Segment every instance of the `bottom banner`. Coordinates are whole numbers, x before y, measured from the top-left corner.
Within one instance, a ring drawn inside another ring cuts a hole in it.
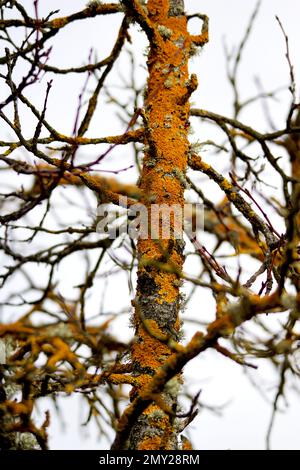
[[[210,470],[211,466],[215,464],[228,465],[232,468],[236,467],[240,467],[245,464],[258,463],[261,465],[264,460],[269,464],[272,462],[278,464],[281,459],[286,467],[288,458],[294,459],[300,451],[234,451],[230,450],[222,451],[191,451],[187,452],[181,451],[128,451],[124,452],[95,450],[91,451],[54,451],[0,451],[0,465],[2,469],[7,468],[3,465],[20,465],[20,468],[36,467],[51,468],[55,470],[55,466],[68,465],[73,467],[79,465],[89,470],[103,466],[111,468],[126,469],[132,469],[141,468],[148,465],[163,466],[168,465],[197,466],[202,469]]]

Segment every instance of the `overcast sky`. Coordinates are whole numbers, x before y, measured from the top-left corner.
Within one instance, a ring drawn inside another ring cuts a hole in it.
[[[194,381],[193,392],[202,389],[201,399],[208,404],[228,404],[221,418],[207,411],[202,411],[191,426],[192,438],[196,449],[264,449],[265,437],[272,409],[254,388],[240,367],[213,353],[206,353],[187,367],[186,373]],[[242,95],[245,99],[258,92],[254,78],[259,77],[265,90],[273,90],[289,83],[289,71],[286,59],[284,38],[274,15],[278,15],[290,40],[291,58],[294,66],[297,83],[300,76],[300,31],[299,27],[300,7],[298,0],[262,0],[262,5],[250,39],[245,51],[245,55],[240,71],[240,87]],[[210,41],[198,57],[191,61],[190,70],[198,75],[199,87],[192,99],[198,107],[225,114],[231,114],[232,94],[226,78],[224,51],[224,39],[229,48],[238,45],[257,0],[185,0],[188,13],[199,12],[207,14],[210,19]],[[55,40],[49,63],[60,66],[79,66],[86,61],[91,46],[96,51],[99,58],[105,57],[110,51],[120,23],[121,15],[92,19],[69,26]],[[50,430],[50,448],[55,449],[91,449],[108,447],[107,442],[99,439],[94,428],[79,430],[82,414],[76,399],[61,399],[67,428],[61,428],[60,418],[53,415]],[[82,77],[73,76],[72,80],[59,77],[55,78],[47,114],[49,122],[55,122],[56,129],[70,134],[77,102],[74,98],[82,86]],[[272,441],[272,449],[300,449],[299,397],[289,393],[289,407],[285,413],[279,413],[276,420]],[[125,130],[107,106],[105,119],[94,120],[88,135],[111,135]],[[86,2],[81,0],[40,0],[40,16],[46,15],[51,10],[60,9],[61,16],[83,8]],[[266,127],[263,110],[256,107],[250,107],[240,119],[263,131]],[[271,104],[272,114],[277,125],[283,126],[289,97],[288,93],[282,93],[277,103]],[[147,44],[143,34],[134,29],[132,33],[134,47],[139,61],[144,61],[143,52]],[[126,59],[121,57],[110,77],[110,84],[119,85],[121,72],[125,77],[128,72]],[[275,386],[276,382],[268,365],[262,364],[257,373],[261,380]],[[38,93],[33,87],[30,93],[33,100],[42,101],[45,82],[40,84]],[[196,297],[192,305],[194,310],[211,306],[208,301]],[[210,138],[209,131],[196,126],[195,131],[203,141]],[[140,63],[138,80],[142,83],[147,73]],[[130,181],[134,178],[134,174],[130,172],[120,176]],[[119,156],[109,161],[109,165],[118,165]],[[33,1],[23,0],[23,4],[31,8]],[[28,121],[28,133],[33,125]],[[267,396],[272,399],[272,388]],[[125,329],[128,322],[124,319]],[[44,403],[42,408],[50,406]]]

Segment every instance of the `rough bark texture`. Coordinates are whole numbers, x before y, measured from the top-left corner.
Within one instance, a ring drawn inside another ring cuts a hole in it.
[[[299,183],[293,183],[292,196],[292,204],[295,214],[290,218],[288,228],[289,231],[290,245],[287,251],[287,255],[291,264],[292,262],[295,275],[292,275],[292,280],[299,293],[300,287],[299,277],[300,269],[299,255],[300,225],[299,198],[300,198],[300,187]],[[300,181],[300,136],[298,132],[294,134],[290,135],[286,138],[285,143],[287,149],[289,153],[292,171],[292,175],[296,180]],[[293,123],[294,127],[298,127],[300,123],[300,112],[298,112]]]
[[[11,416],[7,415],[0,409],[0,450],[39,450],[40,448],[34,435],[29,432],[7,432],[5,431],[10,425],[13,429],[14,424],[14,420]],[[3,383],[3,369],[6,363],[6,357],[11,353],[13,348],[12,344],[0,338],[0,405],[8,399],[12,399],[18,390],[17,385],[7,384]]]
[[[150,209],[151,203],[184,206],[184,177],[187,165],[188,152],[189,100],[193,83],[188,74],[188,62],[191,40],[187,30],[187,20],[184,14],[184,4],[182,0],[149,0],[147,4],[148,14],[155,33],[150,45],[148,60],[149,74],[147,96],[145,106],[145,119],[148,129],[148,145],[145,150],[140,187],[144,195],[144,203]],[[168,240],[147,238],[138,242],[139,263],[137,293],[134,303],[135,307],[134,321],[136,332],[136,340],[132,350],[132,356],[135,374],[138,378],[139,386],[133,389],[131,397],[135,397],[140,387],[144,387],[151,379],[157,368],[161,366],[172,353],[170,346],[157,338],[171,336],[176,340],[179,332],[180,282],[175,270],[181,270],[183,263],[183,241],[174,239],[171,221],[171,234]],[[128,444],[129,449],[178,449],[176,422],[157,405],[152,404],[139,418],[132,429]],[[178,390],[180,386],[180,377],[176,377],[161,398],[172,409],[176,412]],[[174,268],[173,272],[163,272],[157,264],[167,261]]]

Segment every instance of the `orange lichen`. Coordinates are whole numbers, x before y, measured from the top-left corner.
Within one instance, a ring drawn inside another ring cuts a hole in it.
[[[59,182],[57,182],[57,186],[62,185],[83,186],[85,178],[93,186],[94,190],[101,192],[110,191],[119,195],[123,195],[129,197],[140,198],[141,192],[137,186],[132,184],[128,184],[120,182],[113,178],[108,178],[98,175],[93,175],[83,172],[82,171],[80,177],[78,170],[76,174],[65,172],[62,176]],[[31,186],[26,193],[32,195],[38,194],[52,184],[53,180],[57,179],[57,174],[52,166],[44,164],[32,168],[32,171],[38,175]],[[53,161],[59,169],[60,165],[59,160],[53,158]]]
[[[182,450],[193,450],[192,444],[191,443],[185,436],[182,436]]]
[[[182,14],[175,15],[169,14],[172,3],[168,0],[148,0],[147,4],[148,16],[145,20],[153,32],[148,59],[149,76],[144,115],[146,143],[143,166],[140,182],[141,200],[148,209],[149,229],[153,228],[151,208],[153,204],[165,205],[171,208],[178,206],[183,209],[184,199],[184,181],[189,149],[188,133],[189,121],[189,98],[197,85],[196,76],[189,79],[188,68],[188,59],[192,41],[187,29],[187,17]],[[172,358],[173,352],[168,341],[165,341],[166,336],[179,330],[180,281],[178,282],[184,261],[182,244],[175,240],[175,215],[171,214],[168,222],[160,217],[156,236],[138,240],[139,263],[137,299],[134,303],[135,309],[134,319],[136,332],[136,339],[131,350],[133,363],[140,381],[139,387],[134,392],[144,396],[154,373],[168,360]],[[167,448],[171,445],[171,434],[170,417],[163,409],[156,404],[148,407],[143,416],[152,434],[145,434],[135,446],[141,450]],[[164,240],[163,230],[169,223],[170,227],[169,236]],[[145,15],[138,6],[140,15]]]
[[[158,292],[159,296],[157,300],[158,303],[166,302],[171,303],[175,301],[177,299],[178,295],[178,287],[174,285],[174,279],[176,279],[176,275],[167,273],[164,273],[160,272],[155,276],[155,280],[156,284],[159,288]]]
[[[47,362],[47,369],[55,369],[56,362],[62,361],[66,361],[73,365],[75,369],[82,369],[82,366],[78,360],[77,356],[71,351],[69,346],[59,337],[55,337],[51,339],[51,343],[55,349],[55,352],[51,356]]]
[[[206,231],[214,233],[220,240],[225,240],[231,243],[234,247],[237,253],[242,254],[248,254],[262,261],[264,258],[264,253],[262,249],[264,245],[260,246],[257,241],[248,229],[239,222],[232,216],[222,216],[220,221],[215,212],[211,211],[206,211],[205,216],[205,227]]]
[[[109,373],[105,379],[105,381],[109,382],[115,385],[125,384],[138,385],[139,385],[139,380],[136,378],[128,375],[122,374],[115,374]]]
[[[156,321],[152,319],[144,319],[143,321],[143,325],[151,336],[154,338],[158,339],[161,341],[166,341],[167,339],[167,335],[163,333],[162,332],[158,325]]]
[[[144,327],[141,323],[137,330],[137,340],[132,347],[132,357],[141,367],[145,368],[149,368],[154,371],[163,364],[166,358],[171,353],[169,347],[165,344],[158,340],[154,338],[147,332],[146,332]]]
[[[192,42],[200,46],[201,46],[208,42],[209,38],[208,30],[207,32],[206,30],[203,34],[195,36],[192,36]]]
[[[28,400],[21,402],[7,400],[1,405],[0,409],[2,408],[1,407],[6,410],[10,413],[17,416],[24,415],[30,415],[32,411],[33,405],[33,404],[32,400]]]
[[[216,314],[217,318],[223,317],[222,316],[224,311],[224,307],[226,307],[228,300],[226,295],[224,292],[220,292],[216,294]]]
[[[62,18],[57,18],[51,21],[51,26],[56,29],[59,29],[65,26],[68,22],[68,18],[66,17],[60,17]]]
[[[261,297],[255,293],[242,298],[239,304],[235,305],[230,309],[227,304],[223,304],[224,310],[223,312],[220,306],[219,314],[219,318],[210,324],[207,329],[209,335],[213,336],[216,333],[220,333],[223,337],[232,334],[236,327],[243,323],[245,321],[249,320],[257,314],[272,311],[278,307],[282,307],[282,303],[278,291],[273,292],[275,293]]]
[[[161,436],[150,436],[152,437],[148,437],[141,442],[140,443],[138,446],[137,450],[149,450],[160,449],[161,441]]]
[[[23,335],[32,334],[34,330],[32,328],[25,326],[20,322],[17,322],[9,324],[4,324],[0,325],[0,337],[5,335],[8,334],[18,334]]]

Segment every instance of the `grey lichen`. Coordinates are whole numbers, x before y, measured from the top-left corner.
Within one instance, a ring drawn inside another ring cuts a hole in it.
[[[53,324],[51,327],[50,325],[47,332],[50,337],[55,337],[57,336],[64,339],[68,341],[68,343],[73,344],[75,340],[74,339],[74,333],[71,329],[70,326],[65,323],[61,322],[62,323]]]
[[[146,0],[138,0],[138,1],[142,7],[145,13],[148,14],[147,4]]]
[[[134,425],[129,437],[128,444],[128,450],[137,449],[139,444],[147,439],[152,438],[158,436],[163,436],[164,432],[164,429],[160,429],[157,427],[152,426],[150,422],[153,416],[142,415],[138,419]],[[173,434],[169,438],[169,442],[170,450],[176,450],[178,447],[177,439],[177,435]],[[165,415],[162,411],[162,415],[156,415],[155,420],[160,421],[164,418]]]
[[[150,203],[154,203],[156,202],[158,197],[157,194],[150,194],[148,197],[148,199]]]
[[[174,86],[174,81],[172,77],[168,77],[164,82],[164,84],[165,88],[169,89],[172,88],[173,84]]]
[[[0,413],[0,450],[40,450],[40,447],[35,436],[28,432],[15,432],[7,431],[7,428],[11,428],[14,424],[15,418],[8,413]],[[1,395],[3,396],[3,400],[15,400],[22,387],[13,381],[9,371],[6,371],[2,378],[1,391]],[[0,365],[9,362],[9,357],[16,351],[18,344],[14,338],[8,336],[6,339],[0,339]]]
[[[186,179],[186,178],[185,174],[176,167],[173,169],[173,173],[177,178],[182,186],[186,189],[190,189],[190,186]]]
[[[4,340],[1,339],[0,342],[0,365],[2,364],[6,364],[6,346]]]
[[[25,433],[16,433],[18,434],[17,438],[18,444],[18,448],[24,450],[40,450],[40,447],[34,435],[28,432],[23,432]]]
[[[185,242],[183,238],[180,238],[176,240],[176,249],[180,251],[179,252],[183,253],[183,251],[185,247]]]
[[[173,285],[176,287],[181,287],[182,285],[182,280],[180,279],[176,279],[173,281]]]
[[[201,51],[202,53],[202,48],[199,46],[193,43],[191,43],[189,51],[189,57],[194,57],[200,55]]]
[[[174,41],[174,45],[180,49],[182,49],[184,45],[185,41],[184,35],[183,37],[182,35]]]
[[[175,77],[180,78],[181,76],[181,69],[178,65],[178,68],[177,66],[173,68],[173,72],[175,76]]]
[[[204,143],[198,140],[195,142],[193,142],[190,144],[189,155],[198,154],[203,149]]]
[[[166,116],[165,114],[164,123],[164,128],[172,128],[172,117],[173,119],[172,115],[168,114]]]
[[[169,13],[168,11],[169,16],[180,16],[184,15],[184,0],[169,0]]]
[[[158,28],[158,31],[163,38],[167,40],[170,39],[173,33],[173,31],[167,27],[163,25],[158,25],[157,30]]]
[[[155,159],[151,157],[152,158],[146,159],[148,160],[144,162],[144,165],[149,168],[154,168],[157,164],[157,163],[156,159]]]
[[[174,327],[177,317],[177,313],[179,309],[178,302],[168,303],[163,301],[161,304],[157,303],[157,296],[148,295],[148,297],[144,296],[140,299],[140,305],[142,316],[146,319],[151,319],[156,321],[156,322],[163,331],[168,334],[171,333],[175,336],[175,332]]]
[[[285,292],[281,295],[281,300],[284,307],[288,309],[293,309],[293,310],[297,308],[297,302],[296,297],[292,295]]]
[[[165,392],[169,394],[172,398],[176,398],[178,396],[181,386],[180,382],[177,377],[174,377],[170,380],[169,380],[165,386]]]
[[[159,420],[164,418],[164,412],[160,409],[155,409],[150,413],[148,414],[149,418],[156,420]]]
[[[102,4],[102,1],[100,0],[89,0],[86,5],[89,8],[94,8]]]

